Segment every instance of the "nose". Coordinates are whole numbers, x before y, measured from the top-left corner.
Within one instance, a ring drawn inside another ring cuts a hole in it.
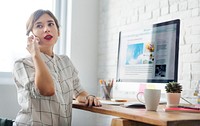
[[[50,32],[50,28],[47,26],[44,27],[44,32],[46,33]]]

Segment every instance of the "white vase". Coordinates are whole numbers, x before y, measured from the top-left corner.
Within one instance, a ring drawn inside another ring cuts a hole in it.
[[[181,95],[181,93],[166,93],[167,103],[167,107],[174,107],[178,106],[180,101]]]

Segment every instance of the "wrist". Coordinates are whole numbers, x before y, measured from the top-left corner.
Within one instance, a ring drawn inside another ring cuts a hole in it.
[[[31,53],[31,58],[32,56],[33,61],[41,60],[42,58],[40,54],[41,53],[38,53],[34,52],[36,53]]]

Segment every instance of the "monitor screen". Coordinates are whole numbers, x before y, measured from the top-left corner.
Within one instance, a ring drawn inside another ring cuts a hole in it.
[[[178,64],[179,42],[180,22],[179,18],[175,20],[173,20],[155,24],[147,27],[131,31],[121,31],[119,34],[119,45],[118,56],[117,75],[116,79],[120,82],[138,82],[161,83],[166,83],[172,81],[177,81],[178,71]]]

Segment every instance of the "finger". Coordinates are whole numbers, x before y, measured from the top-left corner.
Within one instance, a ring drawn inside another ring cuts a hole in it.
[[[97,106],[98,106],[98,101],[95,97],[94,99],[94,105]]]
[[[33,36],[29,36],[27,39],[27,47],[29,48],[31,45],[33,41]]]
[[[37,37],[35,37],[35,40],[38,44],[40,41],[41,40]]]
[[[27,44],[27,48],[31,47],[30,46],[30,44]]]
[[[100,105],[101,107],[101,102],[96,98],[94,100],[94,105],[99,107]]]
[[[37,37],[35,37],[34,40],[34,42],[38,44],[39,46],[40,42],[40,39]]]
[[[28,37],[28,41],[31,42],[34,38],[34,36],[32,35]]]
[[[99,100],[99,106],[102,106],[102,104]]]
[[[32,44],[32,39],[30,38],[28,38],[27,43],[27,48],[30,48]]]
[[[101,102],[98,100],[98,106],[102,106]]]
[[[89,99],[89,106],[91,107],[93,104],[94,98],[93,97],[89,97],[88,101]]]
[[[87,100],[86,98],[85,103],[87,106],[89,102],[88,103],[88,99]]]

